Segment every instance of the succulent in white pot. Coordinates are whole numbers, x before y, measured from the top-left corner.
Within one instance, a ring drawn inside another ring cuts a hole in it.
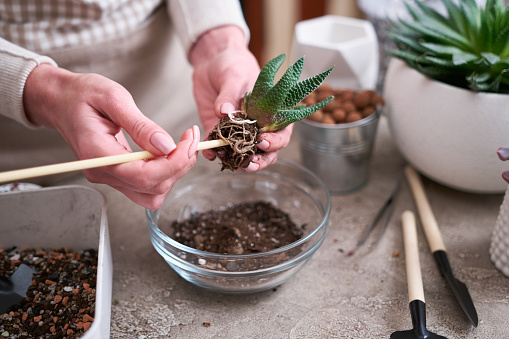
[[[497,157],[497,148],[509,145],[509,6],[502,0],[487,0],[482,6],[474,0],[441,0],[445,11],[442,13],[425,5],[421,0],[417,0],[407,6],[410,16],[406,19],[393,20],[387,36],[397,46],[387,51],[392,57],[385,79],[384,92],[390,129],[398,148],[406,160],[424,175],[442,184],[455,189],[476,193],[503,193],[508,184],[500,177],[506,166]]]

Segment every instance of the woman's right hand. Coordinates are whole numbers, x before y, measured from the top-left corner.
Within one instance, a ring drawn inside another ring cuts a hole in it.
[[[197,154],[196,150],[200,137],[199,127],[195,126],[183,133],[178,146],[167,132],[142,114],[128,91],[117,83],[97,74],[85,74],[73,73],[58,67],[42,63],[32,71],[25,84],[23,100],[25,111],[29,120],[35,124],[56,129],[63,137],[79,160],[127,153],[132,152],[121,130],[126,131],[137,145],[159,157],[146,161],[141,160],[128,163],[91,169],[84,171],[86,177],[90,182],[106,184],[116,189],[141,206],[151,209],[158,209],[176,181],[195,165]]]

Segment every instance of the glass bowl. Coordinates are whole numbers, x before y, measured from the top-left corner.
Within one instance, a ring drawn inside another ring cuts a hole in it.
[[[227,293],[252,293],[274,288],[286,281],[301,269],[322,243],[326,235],[331,207],[330,196],[325,184],[313,173],[298,163],[284,159],[280,159],[274,164],[256,173],[220,171],[220,163],[206,160],[201,160],[182,178],[176,183],[159,210],[146,210],[151,241],[155,249],[180,276],[193,284],[212,291]],[[287,213],[295,224],[303,227],[304,234],[302,238],[286,246],[265,252],[233,255],[212,253],[198,250],[184,245],[171,238],[173,221],[180,222],[196,214],[233,204],[262,200],[268,202]]]

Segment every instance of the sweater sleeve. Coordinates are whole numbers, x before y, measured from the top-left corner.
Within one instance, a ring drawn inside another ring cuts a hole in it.
[[[37,66],[42,63],[47,63],[57,66],[56,62],[52,59],[46,56],[40,55],[12,43],[4,39],[0,38],[0,115],[6,116],[19,122],[25,126],[34,129],[39,127],[31,122],[26,117],[23,105],[23,92],[26,81],[31,71]]]
[[[187,55],[189,55],[190,50],[193,45],[203,33],[210,29],[226,25],[236,25],[242,29],[247,43],[250,38],[250,32],[243,15],[241,6],[238,0],[168,0],[169,6],[168,5],[169,14],[172,19],[178,35],[183,43]]]

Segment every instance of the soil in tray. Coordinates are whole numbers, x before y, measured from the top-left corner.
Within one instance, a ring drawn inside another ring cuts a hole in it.
[[[304,225],[299,228],[290,218],[288,214],[268,202],[260,201],[253,201],[225,206],[201,213],[181,222],[173,222],[172,227],[174,231],[172,237],[177,241],[187,246],[204,251],[222,254],[246,254],[264,252],[278,248],[299,240],[303,235]]]
[[[17,305],[10,308],[7,313],[0,315],[0,338],[79,338],[89,329],[94,319],[97,272],[97,254],[96,250],[76,251],[65,249],[22,249],[13,248],[0,250],[0,276],[10,277],[22,263],[27,265],[35,270],[32,283],[29,287],[25,298]]]

